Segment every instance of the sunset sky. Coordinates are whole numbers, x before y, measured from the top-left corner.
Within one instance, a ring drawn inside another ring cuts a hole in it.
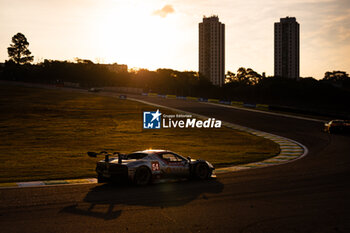
[[[252,68],[260,73],[265,71],[267,75],[273,75],[273,35],[274,23],[287,16],[296,17],[300,25],[300,47],[301,77],[311,76],[320,79],[326,71],[339,70],[350,72],[350,0],[344,0],[217,0],[170,0],[166,1],[154,0],[11,0],[0,0],[0,63],[8,59],[7,49],[14,34],[21,32],[25,35],[30,43],[29,47],[37,63],[45,59],[72,60],[76,57],[93,60],[92,62],[128,64],[129,68],[135,67],[152,69],[167,68],[198,71],[198,23],[202,21],[202,16],[218,15],[221,22],[226,25],[226,69],[235,72],[240,67]]]

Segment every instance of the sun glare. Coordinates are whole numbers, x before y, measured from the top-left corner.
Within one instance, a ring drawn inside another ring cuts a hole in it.
[[[129,5],[123,7],[123,11],[115,9],[108,9],[106,15],[95,21],[95,31],[93,37],[95,38],[94,42],[97,46],[99,54],[97,56],[107,63],[112,63],[114,62],[126,64],[130,67],[136,67],[154,69],[167,65],[166,60],[175,52],[174,44],[176,41],[176,37],[181,34],[177,32],[175,24],[176,16],[172,15],[163,18],[151,13],[157,8],[146,5]]]

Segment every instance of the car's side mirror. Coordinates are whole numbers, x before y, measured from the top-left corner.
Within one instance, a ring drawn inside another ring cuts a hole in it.
[[[191,157],[189,155],[187,158],[190,163],[191,161]]]

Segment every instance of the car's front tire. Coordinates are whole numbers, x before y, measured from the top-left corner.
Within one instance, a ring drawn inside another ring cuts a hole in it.
[[[141,167],[140,167],[136,170],[134,178],[134,182],[136,185],[140,185],[140,186],[149,184],[151,180],[152,175],[150,169],[144,166],[143,166]]]
[[[196,178],[201,180],[208,179],[211,175],[211,171],[208,166],[208,165],[204,163],[200,163],[196,165],[195,170],[195,176]]]
[[[97,183],[103,183],[107,182],[106,178],[105,177],[104,178],[102,174],[98,174],[97,179]]]

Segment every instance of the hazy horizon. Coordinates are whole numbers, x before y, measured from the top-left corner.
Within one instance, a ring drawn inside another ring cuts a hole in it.
[[[7,48],[11,42],[11,37],[19,31],[26,36],[30,44],[29,48],[34,56],[34,62],[40,62],[45,59],[62,60],[72,60],[76,57],[92,60],[94,62],[127,64],[129,68],[146,68],[152,70],[159,68],[169,68],[179,70],[198,70],[198,25],[204,16],[217,15],[226,28],[226,71],[236,72],[239,67],[251,68],[260,73],[264,72],[268,75],[273,75],[273,57],[274,23],[287,16],[295,17],[300,25],[300,76],[305,77],[323,78],[324,72],[336,70],[350,71],[350,2],[345,0],[289,0],[285,1],[269,0],[262,2],[250,0],[239,0],[235,1],[223,0],[212,1],[206,0],[172,0],[166,1],[154,0],[150,1],[102,0],[51,1],[35,0],[22,1],[18,0],[8,1],[0,0],[0,28],[0,62],[8,59]]]

